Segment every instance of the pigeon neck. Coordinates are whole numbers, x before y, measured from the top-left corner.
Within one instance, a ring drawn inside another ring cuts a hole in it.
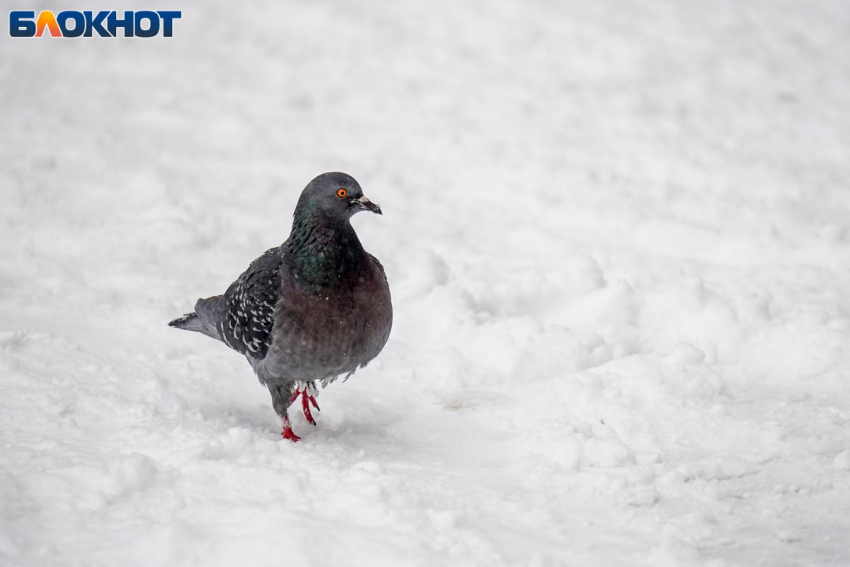
[[[287,242],[287,256],[291,269],[298,275],[300,280],[309,285],[328,286],[347,277],[361,267],[366,254],[348,219],[332,219],[316,211],[304,215],[296,216],[291,233]]]

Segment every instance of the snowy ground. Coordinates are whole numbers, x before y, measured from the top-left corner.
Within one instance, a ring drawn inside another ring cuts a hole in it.
[[[720,2],[317,2],[245,3],[182,1],[158,7],[184,10],[172,40],[16,40],[0,36],[0,564],[97,566],[560,565],[850,565],[850,245],[850,9],[844,0]],[[386,214],[354,219],[362,241],[387,266],[397,318],[388,347],[366,370],[321,392],[319,427],[293,420],[303,443],[282,442],[271,404],[244,359],[206,338],[165,326],[200,297],[221,292],[259,253],[285,239],[299,190],[316,174],[332,169],[352,173]],[[121,9],[120,1],[73,7]]]

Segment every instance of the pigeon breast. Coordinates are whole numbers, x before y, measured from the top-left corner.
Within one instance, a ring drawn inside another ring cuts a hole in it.
[[[280,298],[275,308],[275,316],[271,345],[266,357],[257,364],[258,373],[264,382],[286,382],[292,380],[332,382],[337,376],[350,374],[376,357],[387,342],[392,324],[392,311],[389,287],[382,267],[376,259],[364,251],[362,259],[329,285],[317,285],[305,282],[297,270],[282,270]]]

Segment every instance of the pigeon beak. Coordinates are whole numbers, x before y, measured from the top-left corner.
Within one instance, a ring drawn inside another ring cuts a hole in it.
[[[366,196],[362,196],[351,200],[359,206],[361,210],[368,210],[372,212],[381,215],[383,214],[379,205],[370,201]]]

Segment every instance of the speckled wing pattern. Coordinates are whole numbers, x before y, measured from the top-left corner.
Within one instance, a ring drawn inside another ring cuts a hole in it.
[[[214,324],[222,341],[234,350],[258,360],[263,360],[271,344],[275,305],[279,298],[281,279],[282,251],[278,248],[273,248],[252,262],[248,268],[228,289],[218,300]]]

